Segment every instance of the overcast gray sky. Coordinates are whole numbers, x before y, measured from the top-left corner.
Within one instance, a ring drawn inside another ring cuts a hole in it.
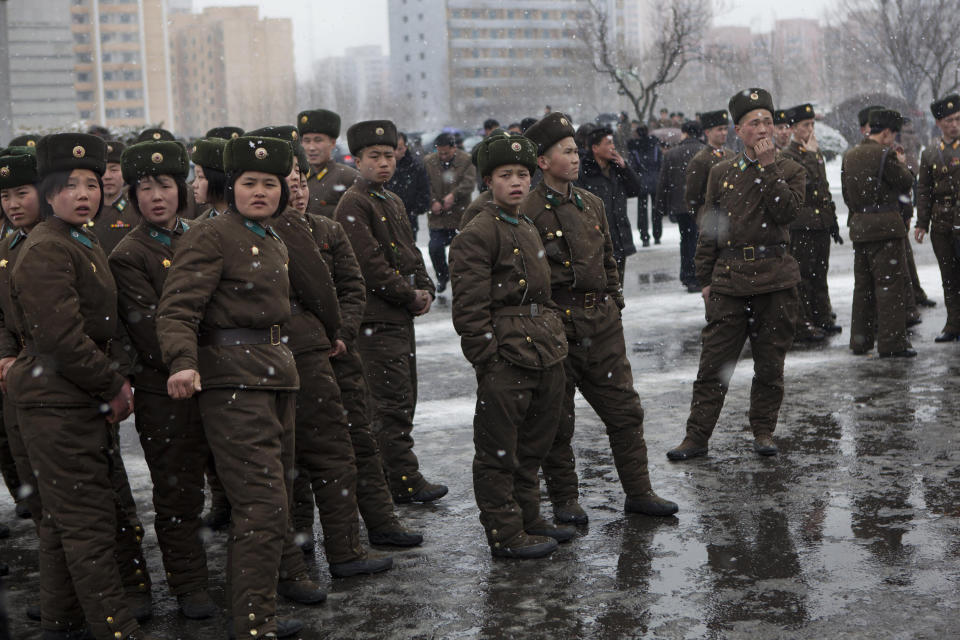
[[[309,72],[311,61],[321,57],[341,55],[345,47],[370,44],[382,44],[385,54],[389,47],[387,11],[388,0],[193,0],[194,8],[198,10],[208,6],[260,5],[262,17],[293,17],[296,43],[295,53],[298,75],[302,77]],[[807,0],[791,3],[773,3],[768,0],[720,0],[722,9],[715,18],[715,25],[747,25],[758,31],[769,29],[775,19],[802,17],[822,18],[829,0]]]

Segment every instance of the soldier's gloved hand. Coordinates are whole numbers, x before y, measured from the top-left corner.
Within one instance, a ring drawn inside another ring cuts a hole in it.
[[[833,225],[830,230],[830,234],[836,244],[843,245],[843,239],[840,233],[838,225]]]

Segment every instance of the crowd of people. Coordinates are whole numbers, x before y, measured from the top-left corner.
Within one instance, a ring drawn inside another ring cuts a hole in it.
[[[436,151],[419,160],[391,120],[355,122],[345,133],[355,168],[333,161],[341,117],[325,109],[303,111],[294,123],[251,130],[220,126],[187,147],[162,128],[145,129],[129,146],[100,132],[20,136],[0,152],[0,197],[5,233],[0,245],[0,369],[4,422],[0,469],[21,517],[33,518],[39,540],[38,605],[25,613],[40,622],[44,639],[156,639],[138,626],[152,614],[151,580],[141,545],[144,533],[120,453],[118,424],[132,414],[153,484],[155,527],[168,587],[187,619],[216,616],[201,530],[228,528],[227,613],[230,637],[289,637],[302,629],[299,620],[276,617],[276,597],[311,606],[327,596],[310,577],[302,554],[313,551],[316,514],[330,574],[337,578],[388,571],[393,559],[365,544],[381,547],[417,547],[424,536],[405,527],[394,505],[440,501],[448,488],[425,477],[413,447],[417,386],[415,318],[428,313],[437,295],[452,287],[452,322],[477,377],[472,486],[492,556],[525,560],[549,555],[590,519],[581,505],[573,445],[577,389],[604,422],[628,513],[664,518],[680,508],[651,489],[642,409],[627,355],[621,319],[625,259],[637,251],[626,210],[629,198],[640,198],[641,241],[660,240],[663,217],[680,225],[680,282],[704,298],[707,321],[684,439],[665,455],[676,462],[705,455],[741,348],[750,339],[755,372],[748,415],[757,455],[777,455],[773,436],[783,395],[783,359],[793,343],[840,333],[826,287],[831,243],[843,241],[815,132],[816,113],[809,103],[779,111],[768,91],[751,87],[734,95],[725,109],[700,113],[695,121],[661,111],[660,128],[679,125],[679,139],[665,146],[642,125],[630,136],[604,125],[574,125],[570,115],[552,111],[505,129],[487,120],[483,140],[468,154],[449,133],[432,141]],[[843,159],[842,189],[856,262],[851,352],[913,357],[907,329],[927,299],[919,286],[907,236],[917,190],[916,243],[930,236],[941,269],[948,320],[937,342],[960,340],[960,223],[955,219],[960,182],[960,96],[953,95],[930,107],[943,136],[923,152],[914,171],[895,141],[904,119],[898,112],[875,105],[859,113],[864,137]],[[427,217],[432,279],[414,238],[421,216]],[[540,513],[540,472],[552,507],[552,520]]]

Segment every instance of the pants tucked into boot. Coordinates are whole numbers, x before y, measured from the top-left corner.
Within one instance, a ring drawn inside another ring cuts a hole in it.
[[[562,364],[556,364],[544,370],[523,369],[498,358],[495,362],[485,364],[477,372],[478,385],[474,429],[475,456],[473,462],[473,479],[475,496],[489,544],[493,546],[506,543],[539,520],[540,504],[538,471],[555,438],[564,394],[564,373]]]
[[[711,292],[707,304],[707,325],[701,333],[702,347],[698,374],[693,386],[691,409],[686,428],[688,438],[703,444],[708,441],[718,420],[733,372],[746,340],[750,340],[754,366],[750,403],[749,420],[754,435],[773,434],[783,397],[783,372],[785,356],[793,341],[798,301],[796,288],[784,290],[746,297],[732,296]]]

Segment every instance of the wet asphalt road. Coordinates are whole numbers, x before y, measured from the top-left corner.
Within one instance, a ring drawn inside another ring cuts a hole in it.
[[[492,560],[479,525],[470,474],[474,379],[451,325],[448,293],[418,325],[420,392],[415,434],[422,468],[429,479],[450,485],[450,495],[433,505],[398,507],[403,520],[427,538],[422,548],[394,553],[395,569],[375,577],[331,581],[320,545],[312,557],[315,576],[330,589],[327,603],[311,608],[281,603],[281,612],[304,620],[303,638],[948,638],[960,636],[960,453],[958,449],[960,345],[932,343],[945,318],[939,274],[929,243],[914,247],[923,285],[939,306],[925,311],[912,339],[920,357],[906,361],[852,356],[847,348],[853,282],[851,245],[834,246],[830,276],[831,297],[844,333],[824,345],[790,352],[786,366],[786,396],[775,436],[781,455],[765,460],[754,455],[746,419],[752,363],[741,359],[707,458],[684,463],[667,462],[664,453],[681,440],[697,365],[703,309],[699,296],[687,294],[677,281],[679,237],[675,226],[666,222],[663,244],[642,250],[628,261],[624,326],[637,386],[646,410],[646,435],[655,490],[680,504],[680,514],[667,520],[623,515],[623,500],[601,423],[579,398],[576,445],[583,503],[591,519],[578,538],[543,561]],[[224,617],[202,624],[181,619],[165,585],[152,523],[149,480],[131,421],[123,429],[125,461],[147,531],[145,542],[154,583],[154,618],[146,628],[172,639],[225,638]],[[36,539],[29,521],[14,520],[11,498],[2,492],[0,514],[14,530],[11,539],[0,542],[0,559],[11,564],[8,597],[14,639],[40,638],[39,626],[24,619],[24,607],[37,601]],[[208,548],[214,598],[222,604],[225,534],[212,534]]]

